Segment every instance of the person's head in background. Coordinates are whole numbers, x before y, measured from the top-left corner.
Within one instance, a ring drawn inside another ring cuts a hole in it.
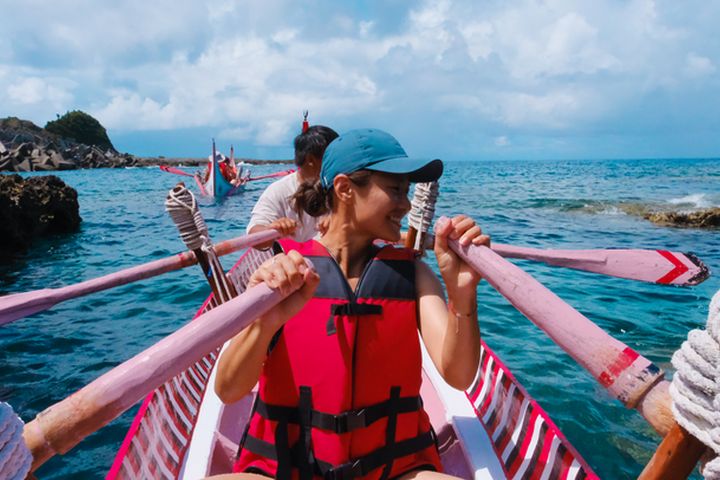
[[[322,163],[322,158],[326,148],[339,134],[332,129],[322,125],[315,125],[309,127],[295,138],[294,143],[295,157],[294,161],[298,168],[300,182],[314,180],[318,178]]]

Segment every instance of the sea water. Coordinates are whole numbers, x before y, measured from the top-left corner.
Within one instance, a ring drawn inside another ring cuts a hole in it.
[[[720,273],[720,231],[656,226],[641,217],[643,212],[654,210],[691,210],[720,205],[720,171],[717,160],[645,160],[617,161],[474,161],[446,163],[436,215],[469,214],[498,242],[541,248],[640,248],[695,252],[714,272]],[[0,328],[0,399],[9,402],[25,421],[185,324],[210,292],[198,267],[191,268],[59,304],[48,311]],[[184,249],[176,230],[163,208],[168,190],[181,178],[153,168],[60,171],[56,174],[77,190],[83,222],[79,232],[36,241],[28,251],[0,262],[0,294],[64,286],[171,255]],[[627,409],[611,398],[596,381],[486,283],[478,290],[479,318],[483,337],[554,420],[588,463],[603,479],[636,478],[660,440],[638,413]],[[683,288],[644,283],[552,267],[527,261],[516,263],[613,336],[644,355],[671,374],[670,358],[692,329],[705,326],[709,299],[720,287],[717,275],[697,287]],[[136,411],[135,407],[64,455],[54,457],[38,471],[39,479],[101,478],[107,471]],[[243,234],[253,205],[270,180],[250,182],[241,194],[221,201],[199,198],[199,205],[215,242]],[[288,166],[254,166],[253,175],[269,173]],[[239,253],[221,259],[226,269],[233,264]],[[426,260],[435,268],[432,254]]]

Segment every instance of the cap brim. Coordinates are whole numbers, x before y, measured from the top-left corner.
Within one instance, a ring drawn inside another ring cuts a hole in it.
[[[429,182],[438,180],[443,172],[443,162],[437,158],[433,160],[404,157],[399,157],[380,161],[366,167],[367,170],[396,174],[407,174],[409,178],[410,182],[419,183]]]

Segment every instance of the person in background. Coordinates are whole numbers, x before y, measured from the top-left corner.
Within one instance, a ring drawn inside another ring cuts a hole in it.
[[[291,200],[300,185],[304,182],[311,182],[318,178],[322,163],[322,158],[326,148],[339,135],[332,129],[323,125],[308,126],[306,116],[303,125],[303,132],[294,139],[295,160],[297,171],[271,184],[261,195],[251,213],[251,217],[247,229],[247,233],[255,233],[269,229],[277,229],[285,236],[290,236],[297,241],[306,241],[314,237],[318,231],[318,223],[319,219],[298,213],[294,207]],[[267,248],[272,242],[259,245],[255,248]]]

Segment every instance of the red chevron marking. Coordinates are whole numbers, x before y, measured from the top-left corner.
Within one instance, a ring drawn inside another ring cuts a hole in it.
[[[683,263],[674,255],[671,252],[663,250],[657,250],[658,253],[668,260],[673,264],[675,268],[662,277],[655,282],[657,283],[664,284],[668,284],[690,269]]]

